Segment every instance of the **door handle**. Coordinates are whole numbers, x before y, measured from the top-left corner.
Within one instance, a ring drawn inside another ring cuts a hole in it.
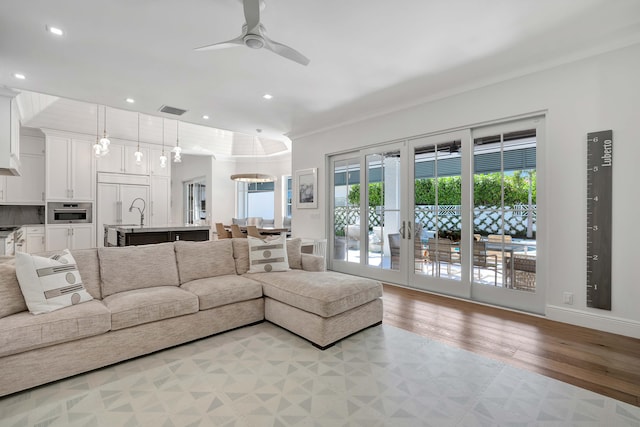
[[[404,222],[403,220],[402,225],[399,231],[401,235],[401,236],[404,240],[405,236],[405,220]]]
[[[412,239],[411,222],[412,221],[407,221],[408,225],[408,237],[406,237],[410,240]]]

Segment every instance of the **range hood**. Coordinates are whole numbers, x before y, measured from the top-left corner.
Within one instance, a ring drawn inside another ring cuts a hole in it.
[[[19,93],[7,88],[0,87],[0,175],[19,176],[21,167],[19,158],[20,128],[20,122],[17,104],[15,97]]]

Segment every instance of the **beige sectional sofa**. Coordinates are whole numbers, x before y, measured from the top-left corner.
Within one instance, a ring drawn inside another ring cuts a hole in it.
[[[18,284],[12,258],[0,260],[0,396],[5,395],[225,331],[267,320],[301,336],[320,348],[325,348],[343,338],[382,321],[382,286],[379,282],[324,270],[324,260],[320,257],[300,253],[300,239],[288,240],[287,251],[290,271],[249,274],[249,251],[247,239],[225,239],[220,241],[163,243],[154,245],[78,250],[71,251],[86,289],[95,299],[45,314],[34,315],[28,312]]]

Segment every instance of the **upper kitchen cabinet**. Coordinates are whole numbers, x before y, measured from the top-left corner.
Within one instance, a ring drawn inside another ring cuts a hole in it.
[[[44,155],[21,154],[21,158],[22,170],[23,172],[21,176],[10,176],[4,177],[6,182],[6,190],[2,191],[0,182],[0,192],[5,194],[3,202],[9,204],[32,205],[44,205],[45,167],[45,159]]]
[[[160,158],[162,154],[162,149],[150,149],[150,158],[149,156],[150,172],[149,170],[150,175],[159,176],[170,176],[171,166],[171,161],[172,153],[170,149],[170,146],[168,151],[165,147],[164,153],[167,158],[166,162],[165,167],[162,168]]]
[[[109,147],[109,153],[104,156],[97,159],[97,168],[98,172],[122,173],[132,174],[149,175],[149,149],[140,146],[140,150],[143,154],[140,164],[136,164],[136,159],[134,154],[137,150],[137,146],[133,146],[111,143]]]
[[[7,204],[32,205],[44,205],[45,176],[44,135],[38,131],[33,129],[25,128],[21,130],[20,157],[22,168],[22,172],[21,176],[0,176],[0,203]]]
[[[92,149],[93,141],[78,139],[68,136],[54,135],[45,131],[46,137],[46,200],[75,201],[93,201],[95,197],[95,185],[96,181],[95,160]]]
[[[6,175],[13,176],[20,175],[21,171],[20,156],[20,124],[18,108],[15,97],[17,93],[8,89],[0,88],[0,175]]]

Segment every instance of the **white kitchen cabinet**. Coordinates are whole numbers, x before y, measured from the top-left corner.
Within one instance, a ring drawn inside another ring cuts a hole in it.
[[[95,157],[92,150],[93,142],[91,141],[67,137],[47,135],[46,140],[46,199],[51,200],[93,201],[95,184]]]
[[[167,176],[155,176],[151,176],[151,186],[150,219],[149,225],[158,227],[167,226],[170,222],[170,178]]]
[[[69,249],[82,249],[95,247],[93,242],[95,234],[93,224],[77,224],[73,225],[46,225],[46,251]]]
[[[44,226],[28,226],[24,227],[23,226],[25,239],[25,252],[30,253],[38,253],[46,251],[45,238],[45,230]]]
[[[140,151],[143,155],[141,163],[139,165],[134,161],[136,160],[134,154],[137,150],[137,146],[125,146],[124,153],[124,159],[125,173],[134,174],[149,175],[149,149],[144,147],[140,147]]]
[[[5,203],[27,205],[44,205],[45,177],[45,159],[44,155],[23,154],[21,156],[22,172],[22,176],[11,176],[3,177],[4,185],[0,181],[0,192],[2,196],[0,200]]]
[[[44,225],[41,226],[25,226],[14,232],[15,238],[15,252],[36,253],[45,252],[45,230]]]
[[[20,122],[19,113],[15,97],[17,93],[9,89],[4,88],[0,88],[0,175],[20,175],[21,171],[20,156]]]
[[[109,146],[109,153],[102,157],[97,158],[96,162],[97,172],[121,173],[125,173],[124,166],[124,146],[122,145],[111,143]]]
[[[144,224],[149,226],[149,185],[110,183],[99,182],[98,185],[97,208],[98,215],[97,226],[97,243],[100,248],[104,245],[104,225],[129,224],[140,225],[140,211],[135,207],[130,213],[129,208],[136,198],[141,198],[145,202],[137,201],[135,206],[141,208],[145,207],[144,211],[145,219]]]
[[[153,176],[153,175],[164,176],[170,176],[172,156],[171,147],[165,147],[165,156],[167,156],[167,162],[165,168],[161,167],[160,158],[162,154],[162,149],[149,149],[149,174]]]
[[[144,154],[140,165],[136,164],[134,154],[137,150],[137,146],[131,146],[111,143],[109,147],[110,152],[106,155],[97,159],[97,172],[118,173],[149,175],[149,149],[141,146],[140,151]]]

